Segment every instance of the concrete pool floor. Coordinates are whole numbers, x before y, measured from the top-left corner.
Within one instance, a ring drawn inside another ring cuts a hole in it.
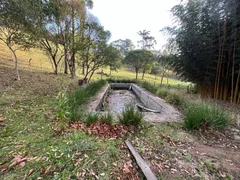
[[[160,110],[160,113],[147,112],[143,112],[144,116],[144,121],[153,122],[161,122],[180,121],[182,120],[180,112],[174,107],[166,102],[162,99],[156,96],[144,89],[140,87],[135,84],[131,84],[127,85],[126,84],[119,83],[119,84],[113,84],[107,85],[103,87],[97,95],[93,99],[89,104],[88,109],[89,112],[98,112],[105,113],[110,112],[116,118],[122,111],[125,107],[129,105],[133,106],[137,109],[136,104],[139,104],[151,109]],[[120,84],[124,89],[119,88],[114,91],[114,87],[119,87]]]

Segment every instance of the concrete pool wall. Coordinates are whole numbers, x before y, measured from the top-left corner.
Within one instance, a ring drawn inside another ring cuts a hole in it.
[[[96,112],[105,111],[106,100],[111,90],[131,90],[135,95],[142,103],[146,108],[153,110],[160,113],[149,112],[145,112],[144,115],[145,115],[144,119],[147,121],[157,122],[164,121],[181,120],[181,113],[176,109],[174,107],[167,103],[162,99],[156,96],[135,84],[131,83],[112,83],[104,86],[100,91],[89,104],[88,109],[89,112]]]
[[[159,102],[155,100],[153,96],[151,96],[141,88],[137,85],[132,83],[112,83],[110,84],[109,84],[103,88],[103,92],[101,92],[99,97],[98,97],[97,101],[99,101],[95,108],[95,111],[100,111],[104,105],[106,98],[108,94],[111,89],[117,90],[121,89],[122,90],[132,90],[136,96],[147,108],[162,112],[162,106]]]

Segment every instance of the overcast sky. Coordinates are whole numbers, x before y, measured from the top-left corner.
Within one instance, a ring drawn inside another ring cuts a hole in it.
[[[171,25],[170,9],[180,1],[178,0],[94,0],[94,7],[91,11],[94,15],[98,17],[101,23],[106,29],[111,31],[112,35],[111,41],[128,38],[132,40],[136,46],[138,40],[140,40],[140,36],[136,33],[140,30],[150,30],[152,35],[156,38],[158,44],[154,48],[159,49],[164,45],[166,41],[162,34],[159,30],[166,26]]]

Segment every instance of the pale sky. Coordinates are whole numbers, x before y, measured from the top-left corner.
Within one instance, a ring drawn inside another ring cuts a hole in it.
[[[172,24],[171,21],[170,9],[175,5],[178,4],[179,0],[94,0],[94,7],[91,13],[98,17],[101,23],[105,29],[111,31],[112,36],[111,41],[128,38],[132,40],[136,46],[138,40],[140,40],[140,37],[137,32],[145,29],[151,31],[151,35],[155,37],[157,41],[157,45],[155,47],[156,50],[160,49],[164,45],[166,41],[161,32],[158,31],[164,27]]]

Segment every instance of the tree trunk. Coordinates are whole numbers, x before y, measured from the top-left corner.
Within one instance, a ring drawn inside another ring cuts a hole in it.
[[[64,74],[68,74],[68,51],[66,45],[64,47]]]
[[[136,77],[136,81],[138,78],[138,69],[135,69]]]
[[[52,56],[52,58],[54,66],[54,71],[55,75],[58,75],[58,65],[56,61],[56,56]]]
[[[235,90],[234,97],[234,101],[232,102],[237,103],[238,99],[237,100],[238,95],[239,91],[238,93],[239,89],[240,75],[240,69],[239,67],[238,77],[237,78]]]
[[[54,71],[55,75],[58,75],[58,67],[59,66],[55,65],[55,73]]]
[[[11,46],[8,46],[14,56],[15,60],[15,68],[16,76],[16,80],[20,81],[20,79],[18,67],[18,58],[15,51],[13,50]]]
[[[143,70],[142,79],[143,80],[144,80],[145,70]]]
[[[72,7],[71,6],[72,10],[72,15],[71,13],[72,19],[72,56],[71,61],[72,59],[71,69],[72,67],[71,73],[71,77],[74,78],[76,74],[75,61],[75,46],[74,48],[75,42],[75,11],[74,7],[73,0],[71,1],[72,5],[71,3]]]
[[[161,81],[160,85],[162,86],[163,84],[163,80],[164,76],[161,77]]]
[[[166,71],[164,70],[161,77],[161,87],[163,84],[163,79],[165,75]]]
[[[110,78],[112,75],[112,70],[110,66]]]
[[[89,83],[91,79],[95,71],[96,70],[93,70],[88,80]]]
[[[231,103],[233,103],[234,97],[234,76],[235,72],[234,74],[235,70],[234,72],[235,68],[235,63],[236,49],[236,27],[235,29],[234,42],[233,57],[232,72],[232,79],[231,94]]]
[[[71,77],[74,79],[76,75],[75,61],[75,54],[74,52],[71,58],[71,66],[70,64]]]
[[[85,62],[82,62],[82,74],[85,75]]]

